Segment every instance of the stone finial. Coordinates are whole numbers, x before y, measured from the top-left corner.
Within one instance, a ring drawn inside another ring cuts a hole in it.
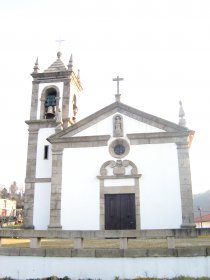
[[[73,65],[73,58],[72,54],[71,54],[69,62],[67,66],[69,71],[72,71]]]
[[[179,113],[179,119],[180,117],[179,121],[179,125],[184,126],[186,126],[186,122],[185,117],[184,119],[185,114],[182,104],[182,103],[183,102],[179,101],[180,106]]]
[[[39,68],[38,65],[38,56],[35,63],[33,70],[34,69],[33,73],[38,73]]]
[[[62,54],[60,51],[56,53],[58,54],[57,55],[57,56],[59,60]]]

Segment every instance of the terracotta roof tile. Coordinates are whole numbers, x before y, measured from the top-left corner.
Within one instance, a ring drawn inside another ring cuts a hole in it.
[[[205,222],[210,221],[210,214],[206,214],[208,215],[204,215],[200,217],[195,218],[195,222],[199,223],[200,222]]]

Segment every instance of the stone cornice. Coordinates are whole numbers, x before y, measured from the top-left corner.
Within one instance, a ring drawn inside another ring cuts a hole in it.
[[[34,81],[39,81],[41,82],[50,80],[49,81],[55,80],[54,81],[60,80],[62,79],[62,80],[66,78],[66,79],[68,78],[69,79],[72,72],[72,71],[65,70],[67,71],[51,72],[34,73],[31,74],[31,75],[34,79]]]
[[[102,180],[109,179],[130,179],[137,178],[141,178],[142,174],[136,174],[132,175],[122,175],[124,176],[116,175],[111,175],[97,176],[98,179],[104,179]]]
[[[51,182],[51,178],[33,178],[35,179],[30,178],[26,178],[25,181],[25,183],[46,183]]]
[[[102,135],[98,136],[88,136],[72,137],[54,138],[49,137],[47,140],[52,144],[59,145],[63,146],[62,147],[62,148],[66,148],[85,147],[92,147],[103,146],[107,146],[108,142],[109,138],[110,140],[110,135]]]
[[[147,113],[134,108],[120,102],[119,103],[119,112],[124,114],[143,123],[150,125],[168,132],[177,131],[185,131],[189,129],[185,127],[183,127],[177,124],[161,118]]]
[[[53,239],[57,238],[61,239],[82,238],[87,239],[116,238],[121,238],[125,237],[130,238],[165,238],[169,237],[180,238],[196,238],[200,236],[210,236],[210,228],[198,228],[182,229],[184,228],[176,229],[165,229],[143,230],[49,230],[29,230],[19,229],[21,230],[14,229],[0,228],[0,238],[9,238],[13,237],[26,238],[40,238]]]
[[[83,90],[82,89],[82,87],[77,77],[73,71],[71,71],[65,70],[67,71],[52,72],[34,73],[31,74],[31,75],[34,79],[32,83],[39,83],[43,82],[47,83],[58,82],[62,82],[66,80],[73,80],[71,81],[75,84],[79,91]]]
[[[29,125],[29,129],[34,128],[32,129],[37,129],[37,130],[41,128],[49,128],[58,126],[60,124],[54,119],[42,119],[38,120],[26,120],[25,123]]]
[[[187,131],[167,132],[163,132],[145,133],[141,133],[127,134],[127,136],[129,139],[131,144],[135,145],[140,144],[150,144],[169,143],[188,143],[189,141],[189,136],[193,135],[194,133],[194,131],[188,130]]]

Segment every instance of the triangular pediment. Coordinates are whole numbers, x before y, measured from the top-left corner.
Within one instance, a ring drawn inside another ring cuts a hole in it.
[[[131,134],[136,133],[144,135],[153,133],[169,133],[174,135],[178,134],[189,135],[190,130],[174,123],[158,117],[144,112],[129,106],[120,102],[114,102],[108,106],[81,120],[75,124],[51,136],[48,140],[52,143],[59,139],[63,138],[64,139],[75,137],[100,136],[110,135],[110,133],[105,131],[102,132],[98,130],[99,124],[106,123],[106,120],[112,118],[116,114],[120,114],[126,119],[130,119],[132,123],[138,123],[138,128],[134,131],[130,131],[126,132],[126,127],[125,130],[125,134],[127,133]],[[98,135],[92,132],[92,127],[97,126]],[[143,128],[146,124],[147,129],[144,132]]]

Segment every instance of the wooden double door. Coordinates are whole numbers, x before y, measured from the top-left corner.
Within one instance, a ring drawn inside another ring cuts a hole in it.
[[[112,230],[131,229],[136,229],[136,221],[135,200],[135,194],[105,194],[105,229],[108,230]]]

